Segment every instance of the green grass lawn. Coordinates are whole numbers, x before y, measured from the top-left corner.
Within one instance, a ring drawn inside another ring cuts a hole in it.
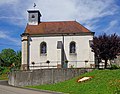
[[[33,88],[45,90],[49,90],[54,91],[67,93],[72,94],[120,94],[120,70],[118,69],[116,70],[95,70],[91,72],[84,74],[80,76],[67,81],[54,84],[48,85],[31,86],[29,86],[29,88]],[[79,77],[83,77],[84,76],[92,76],[94,77],[90,80],[85,82],[78,83],[77,80]]]

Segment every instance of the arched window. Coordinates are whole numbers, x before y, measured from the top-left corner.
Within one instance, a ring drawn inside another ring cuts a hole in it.
[[[69,50],[70,48],[70,53],[76,53],[76,43],[73,41],[71,42],[69,48],[70,46]]]
[[[40,45],[40,53],[42,54],[46,54],[47,50],[47,47],[46,42],[42,42]]]

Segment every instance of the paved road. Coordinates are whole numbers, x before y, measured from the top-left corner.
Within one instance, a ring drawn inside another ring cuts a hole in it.
[[[14,87],[8,85],[7,82],[8,81],[0,81],[0,94],[61,94],[63,93],[58,93],[45,91],[37,90],[27,89]]]

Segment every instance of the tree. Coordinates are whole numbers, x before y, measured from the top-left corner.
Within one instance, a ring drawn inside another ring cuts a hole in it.
[[[17,51],[16,54],[15,59],[14,57],[14,62],[12,63],[14,63],[16,68],[19,69],[20,69],[21,65],[21,51]]]
[[[107,68],[107,64],[108,60],[112,60],[116,58],[118,54],[119,52],[120,54],[120,36],[119,36],[115,34],[108,35],[104,33],[104,34],[97,37],[95,36],[93,39],[93,45],[91,46],[92,48],[92,50],[95,54],[95,56],[101,58],[103,60],[105,60],[105,68]]]
[[[0,66],[3,66],[4,62],[1,58],[0,56]]]
[[[16,52],[12,49],[8,48],[10,49],[3,49],[0,54],[1,59],[5,62],[4,63],[3,66],[10,67],[10,66],[13,62],[16,55]]]

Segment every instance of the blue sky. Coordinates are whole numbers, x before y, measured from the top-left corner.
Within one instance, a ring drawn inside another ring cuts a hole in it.
[[[70,20],[74,21],[75,20],[77,21],[86,27],[90,30],[96,33],[95,34],[95,35],[99,35],[103,33],[111,34],[115,33],[119,35],[120,35],[120,0],[0,0],[0,51],[5,48],[11,48],[17,51],[17,50],[21,50],[21,39],[20,35],[24,32],[26,24],[27,24],[27,10],[32,9],[33,9],[33,4],[36,3],[36,9],[39,9],[42,15],[41,21],[66,21]]]

